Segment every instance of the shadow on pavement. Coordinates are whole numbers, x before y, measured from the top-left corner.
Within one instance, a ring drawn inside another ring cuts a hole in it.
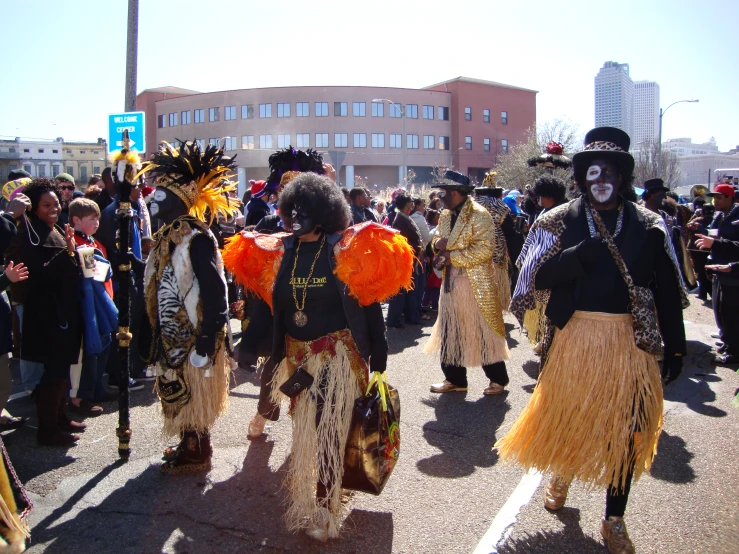
[[[540,372],[540,362],[535,360],[529,360],[523,363],[522,368],[525,374],[532,379],[537,380]]]
[[[564,529],[556,532],[548,531],[540,531],[534,534],[525,534],[520,537],[515,536],[509,539],[496,550],[500,554],[546,554],[570,552],[592,553],[605,551],[603,543],[585,535],[580,525],[580,510],[566,507],[557,512],[557,516],[564,525]]]
[[[421,337],[430,332],[432,325],[426,325],[430,322],[423,322],[424,325],[407,325],[403,328],[387,328],[388,352],[388,356],[402,352],[407,349],[418,345]]]
[[[670,435],[663,431],[659,440],[657,454],[652,465],[650,473],[652,477],[669,482],[682,484],[694,481],[696,476],[694,471],[690,465],[691,460],[694,458],[694,454],[687,450],[686,443],[681,437],[674,435]]]
[[[507,401],[508,390],[497,396],[484,396],[473,402],[466,401],[466,393],[446,393],[433,400],[423,399],[422,402],[435,410],[435,420],[427,422],[423,427],[423,435],[428,444],[441,449],[442,453],[417,461],[417,468],[425,474],[437,477],[452,478],[467,476],[473,473],[477,467],[490,468],[498,462],[498,455],[493,449],[496,439],[496,433],[510,407]]]

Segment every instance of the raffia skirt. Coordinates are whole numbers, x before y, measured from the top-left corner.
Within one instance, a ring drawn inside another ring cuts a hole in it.
[[[499,266],[495,263],[491,264],[493,271],[493,283],[499,299],[500,305],[504,313],[508,311],[508,308],[511,302],[511,293],[510,282],[508,272],[507,263],[503,266]]]
[[[453,277],[454,281],[451,291],[447,293],[442,283],[438,317],[425,348],[424,353],[431,354],[441,351],[441,363],[466,367],[477,367],[507,360],[510,356],[506,340],[494,332],[488,324],[479,308],[467,274],[462,272]]]
[[[287,335],[285,357],[277,368],[272,384],[272,400],[277,403],[288,398],[278,389],[300,366],[314,377],[313,384],[290,402],[293,428],[291,455],[285,484],[289,495],[286,522],[289,530],[295,532],[313,525],[328,525],[328,536],[334,538],[339,535],[341,520],[341,486],[344,468],[344,456],[355,400],[365,393],[368,380],[368,369],[349,330],[344,329],[312,341],[299,341]],[[326,486],[326,498],[317,498],[316,493],[318,481]],[[316,421],[319,404],[323,407],[320,420]]]
[[[508,432],[495,446],[503,460],[517,463],[526,468],[552,473],[567,481],[577,479],[592,486],[605,487],[623,485],[633,464],[634,480],[651,467],[662,426],[663,397],[660,371],[655,357],[638,349],[635,344],[630,315],[597,313],[576,311],[563,330],[557,329],[546,361],[529,403]]]

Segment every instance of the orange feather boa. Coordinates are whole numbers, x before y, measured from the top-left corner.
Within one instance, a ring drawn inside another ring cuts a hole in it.
[[[228,240],[222,254],[225,268],[233,274],[238,282],[261,298],[272,308],[272,290],[284,252],[284,247],[281,239],[284,234],[266,235],[252,232],[244,232],[236,235]]]

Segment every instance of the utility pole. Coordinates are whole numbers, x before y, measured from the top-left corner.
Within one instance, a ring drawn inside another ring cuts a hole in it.
[[[126,51],[126,71],[125,94],[125,101],[124,112],[132,112],[136,110],[137,76],[137,47],[138,25],[138,16],[139,0],[128,0],[127,48]]]

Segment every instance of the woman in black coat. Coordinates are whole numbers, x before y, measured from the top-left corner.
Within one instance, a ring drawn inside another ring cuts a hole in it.
[[[79,362],[82,333],[79,268],[75,249],[74,230],[67,224],[63,230],[56,224],[61,213],[60,196],[54,181],[44,178],[37,178],[24,188],[24,193],[31,201],[30,217],[24,217],[8,251],[8,257],[16,263],[25,263],[29,272],[21,334],[21,355],[23,359],[44,364],[44,374],[34,393],[39,421],[38,432],[38,444],[66,446],[74,445],[80,437],[72,432],[84,430],[85,425],[69,419],[64,410],[68,385],[70,366]]]

